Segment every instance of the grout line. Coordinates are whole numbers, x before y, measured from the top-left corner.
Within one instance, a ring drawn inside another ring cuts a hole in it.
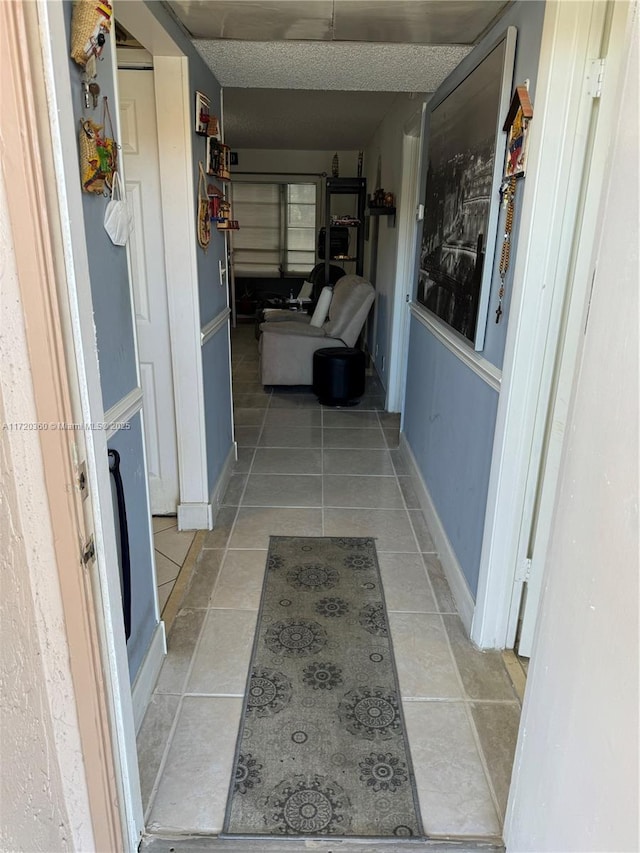
[[[478,756],[485,778],[497,818],[500,831],[503,827],[503,818],[497,795],[494,786],[493,781],[472,712],[471,705],[474,700],[467,693],[457,662],[443,616],[443,614],[439,614],[439,619],[445,638],[456,676],[460,686],[463,699],[463,705],[466,717],[470,727]]]

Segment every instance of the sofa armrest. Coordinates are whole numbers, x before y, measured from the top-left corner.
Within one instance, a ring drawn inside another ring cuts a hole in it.
[[[318,328],[310,325],[306,322],[302,322],[295,320],[283,320],[272,324],[269,320],[260,325],[260,330],[266,334],[291,335],[301,335],[305,337],[324,338],[326,337],[325,333],[322,328]]]
[[[320,330],[295,323],[290,324],[296,328],[284,333],[280,331],[284,323],[275,323],[273,329],[263,330],[260,340],[260,367],[261,381],[263,385],[313,385],[313,355],[316,350],[326,347],[344,346],[343,342],[326,336]]]

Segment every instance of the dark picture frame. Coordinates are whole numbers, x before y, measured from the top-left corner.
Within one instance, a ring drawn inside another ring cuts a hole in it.
[[[419,253],[417,300],[477,350],[483,350],[495,250],[500,199],[499,192],[504,164],[506,137],[502,128],[511,97],[517,30],[510,26],[501,37],[475,54],[475,65],[462,76],[455,70],[426,105],[426,139],[424,217]]]

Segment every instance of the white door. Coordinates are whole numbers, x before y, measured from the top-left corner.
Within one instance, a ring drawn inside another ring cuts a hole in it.
[[[128,243],[134,297],[143,403],[151,509],[153,514],[176,514],[179,494],[176,429],[166,284],[154,80],[153,70],[118,70],[122,146],[126,176],[126,192],[134,217],[134,228]]]

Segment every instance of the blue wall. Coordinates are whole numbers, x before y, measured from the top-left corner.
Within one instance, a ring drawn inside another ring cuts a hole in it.
[[[106,411],[137,386],[136,360],[126,252],[125,248],[114,246],[104,229],[104,214],[108,199],[102,196],[82,192],[82,212],[85,225],[98,353],[100,365],[103,406]],[[102,123],[102,97],[107,95],[112,116],[115,120],[117,110],[111,68],[111,51],[114,41],[109,37],[106,42],[102,61],[98,63],[98,80],[100,87],[100,104],[96,110],[85,110],[82,91],[81,68],[73,60],[69,60],[74,115],[78,130],[80,117],[90,118],[98,124]],[[69,40],[72,6],[68,0],[64,4]]]
[[[232,398],[228,366],[229,350],[228,332],[224,327],[204,344],[202,351],[205,409],[205,416],[207,428],[207,466],[209,489],[210,494],[221,474],[232,443],[231,414]]]
[[[104,230],[103,221],[107,198],[83,193],[82,207],[87,243],[103,403],[105,411],[137,387],[137,370],[126,249],[112,244]],[[149,535],[149,514],[143,464],[143,438],[140,415],[131,419],[130,428],[115,435],[108,445],[120,451],[128,519],[132,574],[132,634],[127,645],[131,682],[135,678],[157,624],[154,609],[154,579],[152,567],[152,545]],[[213,489],[231,446],[231,402],[227,332],[223,328],[202,351],[203,362],[209,490]],[[207,254],[197,247],[197,263],[201,320],[203,326],[227,306],[227,289],[219,285],[218,260],[225,262],[224,236],[214,230]],[[220,116],[220,87],[194,48],[161,5],[155,1],[148,6],[189,58],[190,92],[203,91],[210,97],[213,112]],[[117,110],[111,64],[113,37],[109,37],[97,72],[102,95],[108,96],[113,117]],[[95,112],[85,110],[82,97],[81,68],[69,59],[75,120],[85,115],[101,123],[101,106]],[[197,189],[198,161],[205,159],[205,139],[193,133],[193,165],[194,185]],[[70,1],[64,4],[69,39],[72,9]],[[195,243],[196,194],[194,198],[193,238]],[[195,97],[193,93],[192,106],[192,128],[195,124]]]
[[[213,490],[232,445],[231,420],[231,396],[229,374],[228,331],[223,327],[204,347],[202,353],[203,379],[205,402],[205,423],[209,493]],[[213,227],[210,244],[206,253],[197,245],[197,263],[199,283],[199,300],[202,328],[228,306],[228,292],[226,286],[220,286],[219,263],[227,267],[224,235]],[[192,95],[191,105],[192,117],[191,125],[195,128],[195,91],[201,91],[210,98],[211,112],[220,118],[221,112],[220,85],[199,54],[163,6],[157,2],[146,2],[154,15],[188,58],[189,64],[189,82]],[[199,174],[198,161],[205,162],[205,138],[193,133],[192,140],[194,186],[196,190],[194,201],[194,241],[196,240],[195,221],[195,212]]]
[[[143,463],[143,433],[140,412],[131,419],[128,430],[119,430],[108,442],[109,448],[117,450],[121,458],[121,472],[126,506],[131,569],[132,631],[127,646],[130,673],[132,681],[143,660],[152,638],[156,624],[154,598],[154,582],[150,556],[153,547],[149,533],[150,517],[149,508],[146,501],[146,474]],[[112,476],[112,491],[114,498],[114,515],[118,531],[117,504],[115,500],[115,488]]]
[[[103,226],[105,208],[108,200],[102,196],[83,193],[82,208],[87,246],[103,405],[105,411],[137,387],[137,370],[126,249],[112,244]],[[157,622],[154,609],[154,580],[149,525],[150,509],[148,504],[143,461],[143,441],[140,418],[138,413],[130,422],[129,429],[118,432],[108,444],[118,450],[122,456],[121,467],[128,521],[132,576],[132,633],[127,645],[130,679],[134,680],[147,649]],[[117,109],[111,63],[113,40],[110,36],[106,42],[102,61],[98,63],[98,81],[101,90],[100,97],[107,95],[112,116],[115,120]],[[83,115],[101,124],[102,106],[94,111],[84,109],[80,67],[69,59],[73,107],[77,125]],[[69,38],[72,8],[68,1],[64,5]],[[119,573],[118,565],[109,569]]]
[[[463,571],[472,594],[476,595],[498,399],[498,394],[444,346],[413,316],[411,322],[407,381],[403,428],[433,502]],[[535,86],[544,12],[543,0],[515,3],[477,48],[481,50],[512,25],[518,28],[514,77],[514,86],[528,78],[535,111]],[[498,367],[502,367],[510,304],[510,289],[508,285],[502,322],[498,325],[493,322],[499,278],[497,271],[500,255],[500,237],[494,264],[488,323],[483,357]],[[474,50],[453,73],[461,80],[475,64]],[[512,237],[512,247],[516,247],[520,218],[516,215]],[[424,202],[425,173],[420,178],[421,197]],[[503,212],[498,229],[498,236],[503,232]],[[515,253],[512,248],[511,273],[514,265]]]

